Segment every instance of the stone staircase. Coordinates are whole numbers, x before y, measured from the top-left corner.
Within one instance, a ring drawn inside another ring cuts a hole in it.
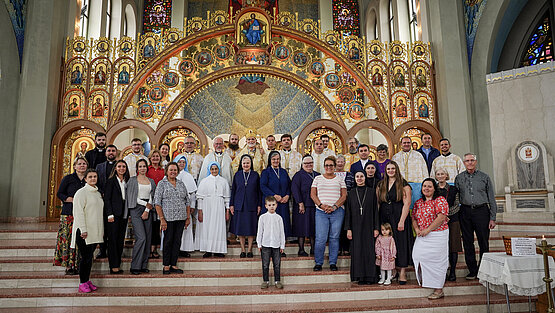
[[[65,276],[63,268],[52,266],[58,223],[39,223],[34,224],[0,224],[0,312],[234,312],[351,312],[355,311],[388,312],[486,312],[485,288],[476,280],[468,281],[463,278],[467,274],[463,254],[458,255],[457,282],[447,282],[445,286],[445,298],[433,301],[424,298],[432,291],[419,287],[416,283],[413,269],[408,272],[409,284],[402,286],[395,283],[390,286],[371,285],[361,286],[351,283],[349,277],[350,257],[339,257],[339,271],[331,272],[325,263],[323,272],[312,272],[313,258],[296,256],[296,245],[286,245],[287,258],[282,258],[282,279],[286,287],[280,291],[272,287],[263,291],[259,287],[261,280],[261,262],[256,250],[254,259],[239,259],[240,249],[237,244],[230,245],[228,255],[222,259],[215,258],[203,259],[198,251],[190,258],[180,258],[178,266],[184,270],[184,274],[162,275],[161,259],[151,260],[148,274],[130,275],[129,271],[131,248],[125,248],[122,268],[126,271],[123,275],[110,275],[107,259],[95,261],[91,279],[100,289],[90,294],[77,293],[78,276]],[[501,222],[491,235],[490,251],[504,251],[502,236],[532,236],[538,238],[545,234],[551,243],[555,241],[555,223]],[[511,295],[511,308],[513,312],[528,312],[528,298]],[[492,312],[506,312],[505,297],[492,293],[491,304]],[[533,297],[532,310],[536,306]]]

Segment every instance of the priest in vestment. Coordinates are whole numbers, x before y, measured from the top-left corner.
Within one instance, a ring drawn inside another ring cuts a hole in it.
[[[240,152],[239,141],[239,137],[237,134],[233,133],[229,135],[229,141],[228,146],[225,150],[225,154],[226,152],[231,158],[233,160],[237,157],[239,152]]]
[[[291,179],[301,168],[302,159],[302,155],[296,151],[291,148],[292,144],[292,136],[289,134],[283,134],[281,137],[281,143],[282,149],[280,150],[281,162],[282,167],[286,170],[288,174]]]
[[[433,161],[430,176],[434,177],[437,170],[442,168],[446,170],[449,175],[449,180],[446,182],[453,184],[457,175],[465,171],[466,169],[462,160],[460,157],[450,152],[451,145],[448,139],[444,138],[445,139],[441,139],[439,143],[441,155],[439,156]]]
[[[402,150],[395,154],[391,159],[398,164],[400,172],[403,178],[408,182],[412,189],[412,194],[411,209],[414,204],[414,202],[422,197],[421,190],[421,185],[424,179],[429,177],[427,164],[422,155],[417,151],[412,149],[411,144],[411,137],[403,137],[401,141],[401,146]]]
[[[352,164],[360,160],[358,153],[359,140],[354,137],[350,137],[348,140],[348,151],[349,152],[344,155],[346,163],[344,168],[346,171],[350,171],[350,168]]]
[[[197,206],[198,210],[198,220],[203,224],[200,236],[200,251],[205,252],[204,257],[210,257],[214,253],[216,257],[223,257],[227,250],[226,210],[229,210],[230,198],[230,187],[226,180],[219,175],[220,171],[218,162],[213,162],[208,165],[209,175],[200,182],[198,188],[196,196],[198,202]]]
[[[184,156],[187,161],[187,172],[191,174],[196,181],[198,181],[198,177],[201,169],[204,158],[200,154],[195,152],[196,142],[195,138],[191,136],[187,136],[184,140],[184,152],[175,157],[177,160],[179,156]]]
[[[324,171],[324,162],[325,158],[329,156],[334,156],[335,158],[335,154],[331,149],[325,150],[324,149],[324,143],[322,139],[316,139],[313,143],[313,150],[312,155],[314,163],[314,170],[318,172],[323,173]]]
[[[253,160],[253,168],[251,168],[260,174],[265,168],[264,153],[261,147],[257,147],[256,133],[252,130],[249,130],[246,135],[246,140],[247,144],[241,151],[238,155],[242,155],[246,154],[250,155]],[[237,172],[239,165],[239,158],[236,158],[233,162],[232,166],[233,170],[233,173]]]
[[[229,186],[231,186],[233,174],[232,173],[232,162],[231,158],[228,154],[224,153],[224,140],[220,137],[216,137],[213,142],[213,151],[206,155],[202,164],[199,175],[198,182],[199,183],[208,176],[209,172],[208,167],[211,163],[216,162],[219,164],[220,170],[220,176],[224,178],[228,182]]]

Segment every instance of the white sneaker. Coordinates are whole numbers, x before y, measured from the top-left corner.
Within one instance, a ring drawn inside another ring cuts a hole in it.
[[[378,282],[378,284],[384,284],[385,280],[383,276]]]
[[[387,285],[385,286],[390,285],[391,285],[391,281],[389,278],[385,280],[384,285]]]

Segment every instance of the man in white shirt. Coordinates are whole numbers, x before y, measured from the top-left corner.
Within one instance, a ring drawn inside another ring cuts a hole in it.
[[[231,187],[232,181],[232,168],[231,166],[232,162],[231,157],[227,154],[223,152],[224,146],[224,140],[220,137],[216,137],[213,142],[213,150],[205,157],[200,170],[198,181],[200,183],[203,179],[207,177],[209,173],[208,165],[214,162],[218,162],[220,165],[220,175],[227,180]]]
[[[281,137],[281,143],[282,149],[280,150],[281,162],[281,167],[285,169],[288,173],[291,180],[295,173],[299,171],[301,167],[302,156],[299,152],[295,151],[291,148],[292,144],[292,136],[289,134],[283,134]]]
[[[145,159],[148,165],[148,158],[144,155],[142,153],[142,140],[138,138],[134,138],[131,142],[131,147],[132,153],[128,154],[123,160],[125,161],[128,167],[129,171],[130,177],[136,176],[136,165],[137,161],[141,159]]]
[[[436,158],[435,159],[432,164],[431,172],[430,176],[435,178],[435,173],[438,169],[442,168],[446,170],[449,175],[448,183],[454,183],[456,176],[461,173],[465,171],[465,167],[462,159],[458,156],[450,152],[451,145],[447,138],[442,138],[439,143],[441,155]]]
[[[184,140],[184,152],[176,157],[177,160],[182,156],[186,157],[187,163],[187,170],[193,177],[198,182],[198,178],[204,158],[200,154],[195,152],[196,142],[195,138],[191,136],[187,136]]]
[[[415,150],[412,150],[410,137],[403,137],[401,141],[401,148],[403,149],[392,157],[392,161],[394,161],[398,164],[402,177],[408,182],[412,189],[412,195],[411,208],[417,200],[421,198],[421,186],[424,179],[429,177],[427,164],[421,153]]]
[[[324,149],[325,148],[324,143],[322,139],[315,139],[313,143],[313,150],[312,155],[314,162],[314,170],[320,173],[324,173],[324,162],[325,158],[329,156],[334,156],[335,158],[335,155],[332,150],[328,149],[326,152]]]

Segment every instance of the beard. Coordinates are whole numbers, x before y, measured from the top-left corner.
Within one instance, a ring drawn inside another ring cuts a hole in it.
[[[357,153],[357,149],[355,148],[350,148],[349,151],[350,154],[356,154]]]
[[[229,143],[228,146],[231,150],[235,151],[239,149],[239,145],[237,144],[233,144]]]

